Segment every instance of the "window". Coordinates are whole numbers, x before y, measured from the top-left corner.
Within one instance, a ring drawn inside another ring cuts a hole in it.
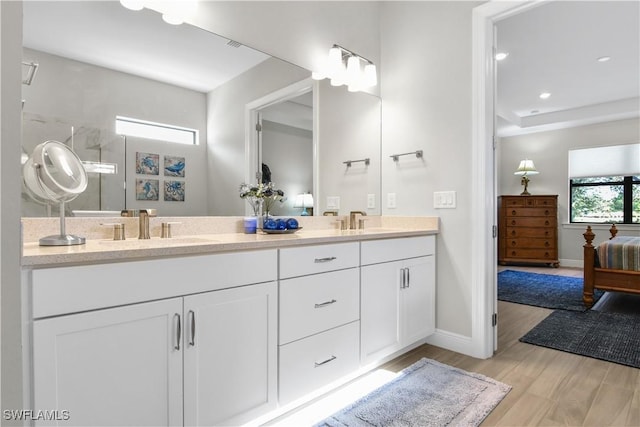
[[[116,119],[116,133],[120,135],[132,136],[165,141],[183,144],[198,145],[198,130],[186,128],[165,124],[146,121],[118,116]]]
[[[621,145],[569,151],[570,205],[570,222],[613,223],[640,224],[640,144]]]

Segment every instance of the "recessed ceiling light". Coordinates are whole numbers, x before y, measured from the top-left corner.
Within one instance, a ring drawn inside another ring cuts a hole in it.
[[[600,62],[606,62],[610,60],[612,58],[609,56],[604,56],[597,58],[597,61]]]
[[[539,95],[540,99],[548,99],[551,95],[551,93],[545,92],[544,92]]]
[[[509,54],[510,53],[504,52],[500,52],[495,55],[495,59],[498,61],[504,60]]]

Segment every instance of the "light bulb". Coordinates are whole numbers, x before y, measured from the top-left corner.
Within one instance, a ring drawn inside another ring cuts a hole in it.
[[[144,0],[120,0],[121,5],[128,9],[138,11],[138,10],[142,10],[144,7]]]
[[[370,63],[364,67],[364,86],[367,87],[372,87],[377,85],[377,76],[376,67],[374,64]]]
[[[356,84],[361,79],[360,72],[360,59],[356,56],[353,55],[348,58],[347,64],[346,75],[347,84],[351,85]]]
[[[328,76],[332,78],[338,75],[343,73],[344,67],[342,60],[342,50],[336,47],[332,47],[329,51],[327,66]]]

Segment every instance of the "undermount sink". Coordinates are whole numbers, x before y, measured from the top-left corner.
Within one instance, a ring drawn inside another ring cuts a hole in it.
[[[140,248],[161,247],[165,247],[181,245],[214,243],[216,240],[208,238],[202,237],[187,236],[185,237],[161,238],[141,239],[134,238],[126,240],[101,240],[97,243],[115,247]]]

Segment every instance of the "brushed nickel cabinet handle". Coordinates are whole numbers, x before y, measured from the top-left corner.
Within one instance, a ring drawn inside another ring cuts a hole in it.
[[[406,268],[406,279],[407,277],[406,283],[406,287],[409,288],[410,286],[410,268]]]
[[[337,357],[333,355],[331,357],[321,362],[315,362],[314,364],[315,366],[313,367],[319,367],[333,361],[337,359]]]
[[[195,331],[196,327],[195,318],[195,313],[193,310],[189,310],[189,315],[191,319],[191,328],[190,326],[191,332],[191,338],[189,344],[191,346],[195,346]]]
[[[337,300],[336,299],[332,299],[332,300],[321,303],[318,303],[314,304],[314,308],[321,308],[326,307],[333,304],[337,302]]]
[[[174,314],[174,319],[177,318],[176,333],[176,343],[174,347],[174,350],[180,351],[181,330],[181,315],[177,313]]]
[[[316,263],[320,263],[329,262],[334,260],[338,258],[334,256],[331,257],[317,258],[315,258],[314,262]]]

